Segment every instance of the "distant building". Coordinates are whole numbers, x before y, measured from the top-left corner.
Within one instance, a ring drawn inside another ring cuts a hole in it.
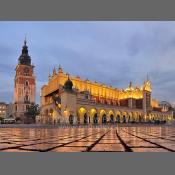
[[[4,102],[0,102],[0,119],[2,119],[6,118],[7,114],[7,109],[8,105]]]
[[[8,118],[13,118],[14,117],[13,112],[13,104],[11,103],[8,104],[4,102],[0,102],[0,117],[1,119]]]
[[[34,73],[34,67],[31,63],[31,58],[28,53],[28,48],[26,44],[26,39],[25,39],[23,48],[22,49],[22,53],[18,60],[18,63],[15,70],[16,70],[16,73],[14,81],[14,104],[13,109],[15,117],[22,121],[24,121],[25,116],[24,115],[27,109],[30,105],[35,103],[35,99],[36,83],[35,84],[36,79]]]
[[[175,120],[175,109],[173,109],[173,117]]]
[[[11,103],[10,102],[7,106],[7,113],[6,117],[9,118],[13,118],[14,117],[13,110],[13,104]]]

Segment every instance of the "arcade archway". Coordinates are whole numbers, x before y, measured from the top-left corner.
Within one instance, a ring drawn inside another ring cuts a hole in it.
[[[114,117],[114,113],[111,109],[109,112],[109,121],[110,123],[114,123],[115,121]]]
[[[123,111],[122,114],[122,123],[124,123],[128,122],[128,116],[127,112]]]
[[[105,124],[107,123],[107,117],[106,112],[103,108],[101,111],[100,109],[100,123]]]
[[[120,123],[122,118],[121,116],[121,112],[119,111],[117,111],[116,114],[116,118],[115,122],[118,123]]]
[[[86,108],[82,107],[78,110],[78,118],[80,123],[83,124],[87,124],[89,122],[88,119],[87,112]]]
[[[98,122],[97,110],[94,108],[93,108],[90,110],[89,123],[94,123],[95,120],[95,123],[99,123]]]
[[[74,123],[74,117],[75,116],[71,115],[69,117],[69,123],[72,124]]]

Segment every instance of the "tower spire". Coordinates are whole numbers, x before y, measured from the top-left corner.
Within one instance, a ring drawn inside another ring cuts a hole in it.
[[[50,80],[51,76],[50,71],[49,69],[48,79]]]
[[[59,65],[58,72],[61,73],[63,73],[63,70],[60,64]]]
[[[31,58],[28,53],[28,46],[26,45],[27,43],[26,36],[25,34],[24,43],[24,44],[22,48],[22,52],[18,60],[19,64],[28,65],[30,66],[31,64]]]
[[[27,35],[27,34],[25,34],[24,44],[26,47],[27,41],[26,37]]]
[[[57,74],[55,67],[54,66],[53,72],[53,76]]]
[[[130,88],[132,88],[132,82],[130,80],[129,87]]]

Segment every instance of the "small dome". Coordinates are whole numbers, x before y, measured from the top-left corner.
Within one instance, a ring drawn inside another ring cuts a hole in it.
[[[171,107],[171,104],[169,102],[165,101],[162,101],[158,104],[161,106],[166,106]]]
[[[65,83],[64,85],[64,89],[67,90],[72,90],[73,84],[69,77],[68,78]]]

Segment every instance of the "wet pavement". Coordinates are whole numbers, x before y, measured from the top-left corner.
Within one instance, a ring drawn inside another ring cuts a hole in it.
[[[0,128],[0,152],[33,152],[37,151],[42,152],[49,152],[47,151],[56,152],[175,152],[175,126],[136,126],[110,127],[78,127],[64,127],[66,128],[58,127],[38,127],[32,126],[28,127],[16,128],[15,127],[9,128]]]

